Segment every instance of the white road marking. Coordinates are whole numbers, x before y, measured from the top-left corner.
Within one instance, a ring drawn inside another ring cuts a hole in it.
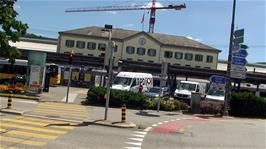
[[[72,103],[71,102],[73,103],[76,98],[78,94],[73,93],[69,93],[68,100],[68,102]],[[66,101],[66,96],[61,100],[62,101]]]
[[[175,120],[182,120],[179,118],[177,119]]]
[[[156,127],[157,125],[158,124],[153,124],[152,127]]]
[[[34,104],[38,104],[38,102],[37,101],[27,100],[20,99],[18,100],[12,100],[12,102],[16,102],[27,103]],[[5,99],[1,98],[1,100],[7,101],[8,99],[7,98]]]
[[[137,146],[141,146],[142,143],[136,142],[126,142],[124,143],[134,145]]]
[[[149,131],[153,128],[151,127],[146,127],[148,128],[144,129],[144,131],[148,132]]]
[[[143,138],[128,138],[128,139],[136,141],[138,141],[142,142],[143,140]]]
[[[160,125],[164,123],[160,122],[157,124]]]
[[[135,133],[142,134],[147,134],[147,132],[138,131],[134,131]]]
[[[146,136],[144,135],[136,134],[132,134],[132,136],[143,138]]]
[[[125,147],[123,148],[130,149],[141,149],[141,147]]]
[[[171,120],[169,121],[176,121],[173,119]]]
[[[164,123],[168,123],[170,121],[164,121]]]

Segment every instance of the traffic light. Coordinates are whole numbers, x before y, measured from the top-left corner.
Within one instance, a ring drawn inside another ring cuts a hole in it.
[[[72,64],[73,59],[74,55],[74,52],[72,50],[69,54],[69,64]]]

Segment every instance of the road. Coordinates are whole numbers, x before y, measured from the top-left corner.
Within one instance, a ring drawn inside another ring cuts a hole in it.
[[[60,102],[64,97],[65,87],[60,87],[53,90],[50,93],[45,95],[50,97],[45,101],[40,103],[31,100],[13,99],[13,109],[19,109],[28,110],[27,114],[38,116],[46,116],[52,118],[59,118],[68,119],[68,122],[48,119],[43,117],[35,118],[26,115],[20,116],[2,113],[0,113],[0,131],[1,135],[0,140],[1,147],[30,148],[62,149],[71,148],[116,148],[139,149],[164,148],[168,149],[177,148],[266,148],[265,140],[266,128],[266,120],[256,119],[203,117],[192,115],[185,115],[175,112],[168,112],[162,111],[158,112],[149,110],[142,111],[127,109],[127,121],[135,123],[138,128],[119,128],[94,125],[88,123],[74,122],[86,119],[91,119],[96,120],[103,119],[104,113],[104,107],[86,106],[79,104],[85,97],[86,89],[70,89],[76,94],[75,99],[71,99],[72,103],[64,103]],[[114,122],[120,121],[121,109],[117,108],[109,108],[108,120]],[[6,107],[7,98],[0,97],[1,107]]]

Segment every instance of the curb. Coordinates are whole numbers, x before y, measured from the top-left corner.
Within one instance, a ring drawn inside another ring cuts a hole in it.
[[[23,95],[19,95],[13,94],[13,96],[11,97],[15,98],[26,99],[38,101],[40,100],[40,97],[29,96]],[[8,94],[0,94],[1,97],[8,97]]]
[[[26,112],[28,111],[22,110],[11,109],[3,108],[5,109],[0,109],[0,112],[5,113],[18,115],[22,115]]]
[[[112,127],[123,128],[135,128],[136,126],[136,124],[132,123],[126,123],[116,122],[112,122],[104,120],[88,120],[86,121],[83,122],[86,123],[97,125],[106,126]]]

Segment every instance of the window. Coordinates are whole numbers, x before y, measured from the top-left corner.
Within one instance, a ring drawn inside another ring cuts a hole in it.
[[[106,49],[106,44],[102,43],[99,43],[98,46],[98,50],[103,51],[107,50]]]
[[[80,49],[86,48],[85,47],[85,42],[83,41],[77,41],[76,43],[76,47]]]
[[[65,46],[68,47],[74,47],[74,40],[66,40],[65,42]]]
[[[197,68],[202,68],[199,66],[194,66]]]
[[[135,52],[135,48],[131,46],[129,46],[126,48],[126,52],[129,54],[134,54]]]
[[[173,52],[171,51],[165,51],[164,53],[164,57],[167,58],[172,58],[173,54]]]
[[[193,54],[189,53],[186,53],[185,55],[185,59],[191,61],[193,58]]]
[[[178,63],[173,64],[176,66],[180,66],[180,64]]]
[[[137,48],[137,54],[140,55],[145,55],[145,50],[147,49],[143,48]]]
[[[178,59],[183,59],[183,53],[179,52],[175,52],[175,58]]]
[[[142,59],[138,59],[138,61],[144,61]]]
[[[131,58],[127,58],[127,60],[132,60],[130,61],[134,60]]]
[[[148,55],[151,56],[156,56],[156,49],[148,49]]]
[[[191,65],[184,65],[187,67],[191,67]]]
[[[147,60],[149,61],[148,62],[153,63],[155,62],[151,60]]]
[[[81,53],[75,53],[75,55],[84,55]]]
[[[208,63],[212,63],[213,61],[213,56],[207,55],[206,63],[207,62]]]
[[[203,61],[203,55],[197,54],[195,56],[195,61]]]
[[[96,49],[96,43],[94,42],[88,42],[87,45],[87,49],[93,50]]]

